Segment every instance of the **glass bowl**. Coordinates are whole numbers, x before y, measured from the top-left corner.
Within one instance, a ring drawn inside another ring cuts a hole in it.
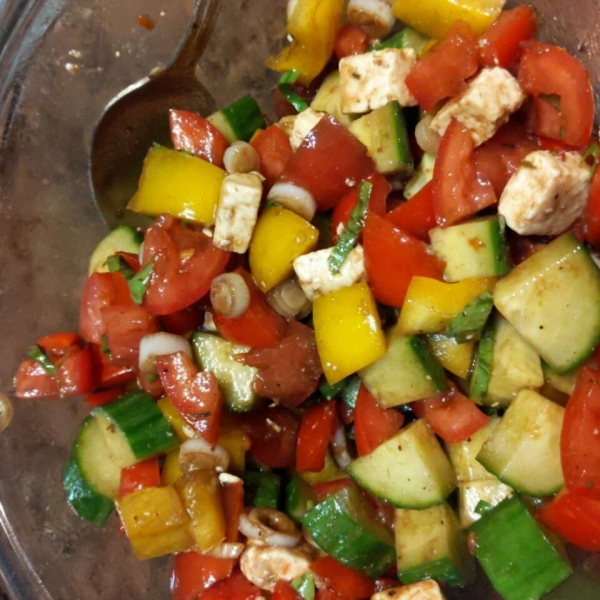
[[[107,102],[119,91],[168,61],[190,22],[194,0],[0,0],[0,240],[0,310],[4,340],[0,347],[0,390],[11,392],[13,374],[29,343],[45,333],[76,328],[79,298],[91,251],[107,229],[93,203],[88,177],[88,155],[93,128]],[[79,398],[60,401],[16,402],[13,423],[0,437],[0,577],[9,595],[20,600],[168,598],[168,559],[141,563],[134,558],[126,541],[116,535],[117,525],[113,518],[103,530],[78,519],[66,505],[61,482],[61,468],[67,459],[75,431],[87,411]],[[198,65],[198,76],[220,106],[246,93],[253,93],[267,113],[273,76],[264,69],[264,59],[283,45],[285,0],[220,0],[217,20],[207,48]],[[563,5],[559,0],[565,18],[547,22],[549,35],[558,28],[578,31],[569,50],[579,52],[598,76],[599,63],[590,64],[598,44],[597,0],[580,0]],[[600,598],[600,586],[585,591],[563,591],[555,598]],[[459,597],[483,600],[497,597],[484,585]],[[156,25],[150,32],[136,23],[139,15],[148,15]],[[600,570],[597,559],[586,557],[582,570]],[[537,3],[542,11],[553,2],[541,0]]]

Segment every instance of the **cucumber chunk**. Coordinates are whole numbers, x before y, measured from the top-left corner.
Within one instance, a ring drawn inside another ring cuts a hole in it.
[[[459,483],[458,488],[458,496],[459,518],[461,527],[466,528],[470,527],[473,523],[482,517],[477,511],[480,502],[484,502],[493,507],[513,495],[514,491],[508,486],[500,482],[496,477],[492,479],[473,481],[466,483]]]
[[[466,534],[462,531],[455,513],[446,502],[441,505],[422,510],[397,509],[395,513],[395,531],[398,577],[403,583],[408,584],[430,578],[444,582],[451,586],[464,586],[472,580],[474,575],[474,559],[467,553]]]
[[[397,101],[393,101],[375,110],[368,114],[361,117],[350,124],[347,129],[367,147],[369,155],[373,159],[377,171],[385,175],[390,175],[399,173],[408,174],[412,173],[414,165],[409,143],[409,138],[403,111]]]
[[[585,360],[593,351],[600,340],[600,271],[591,258],[588,252],[570,232],[555,240],[520,264],[505,278],[498,283],[494,295],[495,306],[558,375],[572,370]]]
[[[95,272],[108,272],[108,267],[106,263],[107,258],[119,252],[125,252],[137,254],[138,256],[143,239],[143,235],[133,227],[126,225],[120,225],[110,232],[97,246],[91,256],[89,264],[88,273],[90,275]]]
[[[286,512],[294,521],[299,521],[305,513],[316,505],[316,496],[311,486],[300,476],[296,473],[287,484],[285,490],[285,502]]]
[[[277,508],[281,485],[281,479],[277,474],[265,471],[263,472],[247,471],[243,474],[244,486],[244,505],[247,506]]]
[[[518,491],[536,497],[545,497],[553,495],[563,487],[564,483],[560,453],[560,438],[564,413],[564,408],[554,403],[535,392],[530,390],[523,390],[517,396],[507,410],[499,424],[485,443],[477,456],[477,460],[489,471],[495,475],[503,482]]]
[[[418,56],[430,42],[432,39],[418,32],[410,27],[404,27],[404,28],[386,39],[382,41],[373,44],[368,50],[379,50],[387,48],[391,48],[404,49],[409,48],[414,49]]]
[[[332,71],[324,80],[317,92],[311,104],[311,108],[320,112],[325,112],[331,115],[343,125],[347,127],[353,121],[353,117],[342,112],[341,105],[341,77],[339,71]]]
[[[408,199],[415,195],[428,183],[432,180],[435,163],[435,155],[425,153],[422,158],[415,172],[404,188],[403,193],[405,198]]]
[[[428,346],[433,354],[438,360],[443,368],[463,379],[468,379],[470,373],[475,344],[472,342],[458,343],[455,338],[441,334],[431,334],[425,336]]]
[[[368,454],[353,461],[348,468],[349,473],[359,485],[374,495],[388,501],[395,506],[403,508],[422,509],[443,503],[455,487],[455,471],[431,429],[425,420],[421,419],[412,423]]]
[[[581,369],[576,368],[576,369],[564,374],[558,374],[546,364],[542,364],[542,367],[546,383],[552,388],[569,396],[573,393]]]
[[[476,535],[475,555],[495,588],[504,600],[538,600],[565,580],[573,573],[569,564],[547,538],[518,496],[504,501],[481,517],[470,529]]]
[[[388,347],[386,354],[380,359],[360,371],[359,376],[366,387],[382,407],[392,407],[435,395],[445,390],[446,378],[443,369],[428,347],[425,341],[418,336],[405,336],[392,329],[387,335]]]
[[[197,362],[202,369],[212,371],[218,381],[225,398],[225,403],[228,409],[235,412],[246,412],[256,407],[259,400],[253,390],[253,383],[259,369],[242,364],[235,359],[235,355],[249,351],[248,347],[226,341],[216,335],[199,332],[193,335],[191,340]]]
[[[266,124],[256,100],[251,96],[247,95],[239,99],[208,117],[208,119],[226,138],[230,144],[237,140],[249,141],[256,130],[265,128]]]
[[[381,576],[393,565],[396,558],[392,533],[378,521],[374,510],[353,484],[330,495],[302,517],[302,524],[316,544],[328,554],[346,566],[374,578]]]
[[[430,237],[432,249],[446,264],[444,275],[445,281],[454,282],[475,277],[490,277],[506,275],[510,268],[509,257],[504,235],[504,220],[498,216],[477,219],[445,228],[436,228],[430,231]]]

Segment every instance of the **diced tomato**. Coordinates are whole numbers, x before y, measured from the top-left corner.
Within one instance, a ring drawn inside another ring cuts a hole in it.
[[[437,103],[446,98],[455,96],[463,89],[465,80],[474,75],[478,68],[478,61],[477,40],[467,24],[458,20],[453,26],[446,38],[437,44],[418,61],[406,78],[406,84],[412,94],[423,108],[428,111],[434,109]]]
[[[37,340],[37,345],[41,347],[46,354],[57,358],[61,356],[73,346],[81,346],[82,340],[78,334],[71,332],[61,332],[45,336]]]
[[[102,389],[122,385],[134,380],[137,374],[137,368],[129,366],[118,366],[111,363],[109,357],[102,352],[100,344],[89,344],[89,349],[91,354],[93,366],[95,374],[95,387]]]
[[[119,496],[122,497],[147,487],[158,487],[161,483],[160,471],[158,458],[154,457],[143,461],[121,470],[121,476],[119,492]]]
[[[231,576],[225,579],[218,581],[199,596],[197,600],[256,600],[265,594],[250,582],[246,578],[240,571],[235,570]]]
[[[85,401],[88,405],[92,407],[101,406],[109,403],[113,401],[117,398],[124,393],[124,388],[120,387],[116,388],[112,388],[105,390],[86,395]]]
[[[216,444],[218,439],[223,407],[223,397],[215,376],[211,371],[199,371],[192,359],[183,352],[177,352],[172,354],[157,356],[157,369],[166,394],[188,423],[210,444]]]
[[[367,51],[369,43],[369,37],[363,29],[357,25],[351,23],[347,23],[338,31],[335,42],[334,48],[335,54],[338,60],[351,55],[363,54]]]
[[[289,410],[281,405],[266,409],[248,413],[242,424],[242,428],[251,440],[251,445],[249,453],[254,459],[272,468],[290,468],[294,463],[299,424],[297,420]]]
[[[102,309],[101,314],[106,334],[107,343],[110,353],[112,364],[129,367],[137,367],[139,358],[139,347],[141,339],[145,336],[159,331],[157,318],[141,306],[131,305],[113,305]]]
[[[540,521],[572,544],[590,552],[600,552],[600,496],[598,492],[581,488],[572,490],[563,490],[537,513],[537,517]]]
[[[397,227],[422,240],[428,241],[429,237],[429,231],[435,227],[436,223],[433,202],[433,185],[430,181],[418,192],[408,200],[400,204],[386,215],[385,218],[390,221]]]
[[[239,542],[239,524],[240,516],[244,506],[244,488],[242,480],[229,483],[222,486],[222,496],[226,525],[226,541],[232,543]]]
[[[88,394],[94,389],[94,373],[92,357],[89,348],[74,348],[56,364],[56,379],[58,384],[61,397]]]
[[[356,401],[355,416],[355,437],[357,449],[360,456],[368,454],[393,435],[401,428],[404,421],[403,414],[393,409],[385,409],[380,406],[365,386],[361,385]]]
[[[153,398],[157,400],[165,395],[164,389],[161,381],[156,373],[145,373],[141,370],[138,370],[137,377],[137,382],[139,387]]]
[[[338,491],[347,487],[352,484],[352,479],[349,477],[344,477],[329,481],[318,482],[313,486],[313,490],[317,499],[317,502],[320,502],[330,495]]]
[[[272,595],[270,600],[302,600],[302,596],[286,581],[282,580],[279,580],[275,587]]]
[[[326,211],[336,206],[347,192],[359,182],[369,176],[374,170],[374,164],[367,154],[367,148],[342,125],[328,114],[311,130],[287,164],[281,175],[281,181],[293,183],[309,191],[317,202],[317,211]]]
[[[128,285],[123,275],[119,272],[112,273],[94,273],[88,279],[83,289],[80,308],[79,323],[80,334],[86,341],[100,344],[105,330],[101,312],[103,308],[117,304],[124,305],[133,305]]]
[[[200,306],[194,304],[181,310],[161,316],[160,321],[165,331],[178,335],[184,335],[192,331],[196,331],[203,325],[204,319],[204,312]]]
[[[485,67],[492,67],[499,66],[507,69],[518,60],[524,42],[531,40],[535,35],[537,28],[536,16],[532,7],[528,5],[522,5],[511,10],[503,11],[489,29],[479,38],[478,47],[480,64]]]
[[[341,420],[343,424],[348,425],[352,424],[354,420],[354,408],[345,402],[339,402],[337,405],[337,409],[338,415]]]
[[[47,373],[37,361],[29,359],[21,362],[15,377],[15,395],[20,398],[37,399],[47,399],[58,398],[60,394],[58,384],[54,377]]]
[[[277,125],[272,125],[256,136],[250,143],[258,154],[260,159],[260,171],[269,185],[273,185],[280,176],[293,153],[289,138]]]
[[[387,207],[387,198],[391,190],[391,186],[385,177],[374,171],[366,180],[373,185],[368,206],[368,210],[383,217],[386,213]],[[338,231],[341,225],[346,226],[355,207],[358,201],[359,186],[357,186],[349,191],[335,207],[332,214],[331,225],[332,238],[336,242],[339,237]]]
[[[475,214],[481,210],[496,203],[497,199],[492,185],[484,176],[476,171],[474,160],[474,143],[471,135],[464,125],[454,118],[450,123],[442,139],[435,164],[433,180],[434,186],[433,201],[437,224],[446,227]]]
[[[489,140],[474,150],[474,158],[475,170],[484,179],[490,181],[498,198],[501,194],[510,177],[514,174],[524,158],[530,153],[539,149],[539,140],[528,133],[521,123],[512,120],[504,126]]]
[[[144,299],[144,307],[153,314],[164,315],[183,309],[195,303],[209,291],[212,280],[224,270],[231,254],[214,246],[210,237],[190,227],[185,227],[176,219],[168,215],[161,215],[146,232],[144,240],[143,261],[144,266],[156,259]]]
[[[296,454],[296,470],[301,471],[319,471],[323,469],[328,446],[332,439],[336,428],[337,420],[336,401],[324,401],[307,408],[302,420],[298,434]]]
[[[556,106],[545,98],[538,96],[532,96],[529,102],[527,113],[527,129],[548,140],[554,139],[561,143],[562,139],[561,131],[561,115]]]
[[[344,600],[341,595],[334,591],[328,588],[322,588],[317,591],[315,598],[315,600]]]
[[[425,243],[418,239],[394,227],[393,223],[369,212],[363,232],[363,240],[366,268],[369,284],[377,300],[382,303],[399,308],[402,306],[409,283],[413,276],[423,276],[441,280],[443,271],[443,263],[437,258],[431,255]]]
[[[286,406],[294,408],[300,404],[315,392],[320,378],[323,372],[316,345],[314,330],[298,321],[293,320],[289,323],[285,336],[274,346],[267,348],[251,350],[247,353],[235,356],[239,361],[259,369],[253,385],[255,392],[262,397],[271,398]]]
[[[375,583],[372,579],[345,566],[330,556],[325,556],[318,559],[312,563],[310,568],[317,580],[317,585],[331,589],[335,591],[345,600],[360,600],[365,598],[369,598],[375,593]]]
[[[252,277],[245,269],[240,267],[234,271],[243,278],[248,288],[250,297],[248,308],[238,318],[230,318],[222,316],[215,310],[212,315],[218,331],[225,340],[255,348],[264,348],[272,346],[281,340],[286,333],[288,325],[286,320],[273,310],[266,300],[265,295],[258,289]]]
[[[583,220],[585,232],[585,237],[593,246],[600,247],[600,168],[597,167],[592,181],[588,201]]]
[[[184,150],[202,158],[220,167],[223,165],[223,155],[228,146],[227,139],[219,130],[206,119],[195,113],[187,111],[170,109],[169,114],[171,140],[176,150]]]
[[[170,583],[173,600],[197,600],[200,595],[218,581],[226,579],[231,575],[235,563],[234,559],[217,558],[195,552],[188,552],[175,555],[173,562],[173,569]],[[218,596],[215,598],[227,598],[227,596]]]
[[[565,143],[561,140],[538,136],[538,142],[540,150],[545,150],[557,153],[558,154],[563,154],[566,152],[576,151],[581,152],[584,148],[575,147]]]
[[[594,100],[589,75],[577,59],[560,47],[535,41],[525,49],[521,58],[518,76],[519,82],[526,93],[540,97],[557,96],[560,102],[560,126],[558,132],[553,125],[553,135],[548,135],[543,121],[539,119],[536,133],[559,139],[573,146],[586,146],[590,140],[594,119]]]
[[[436,395],[430,398],[411,403],[411,407],[418,416],[427,420],[436,434],[449,443],[455,443],[465,440],[489,422],[489,417],[480,410],[474,402],[459,392],[451,383],[449,389],[445,392]]]
[[[599,441],[600,423],[600,371],[584,367],[578,377],[575,389],[571,395],[566,406],[561,437],[561,460],[566,486],[571,489],[582,488],[594,491],[600,498],[600,445]]]

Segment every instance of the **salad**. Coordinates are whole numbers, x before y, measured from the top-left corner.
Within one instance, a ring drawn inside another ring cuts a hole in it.
[[[53,333],[37,340],[15,374],[16,397],[34,400],[83,396],[91,411],[76,433],[62,480],[68,505],[82,518],[103,526],[112,515],[140,561],[173,554],[172,595],[177,600],[259,599],[288,600],[441,600],[455,588],[466,588],[482,573],[504,600],[540,599],[572,577],[568,548],[600,552],[600,273],[595,252],[600,246],[600,151],[593,136],[594,102],[588,72],[562,48],[535,40],[537,16],[527,4],[504,12],[500,0],[394,0],[293,0],[288,3],[289,44],[266,65],[281,74],[272,95],[279,121],[268,125],[256,101],[247,95],[207,117],[173,107],[169,114],[172,147],[150,147],[129,209],[155,219],[144,232],[123,225],[110,232],[94,250],[82,294],[78,331]]]

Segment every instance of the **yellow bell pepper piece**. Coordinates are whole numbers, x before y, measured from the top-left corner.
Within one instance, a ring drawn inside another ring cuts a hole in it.
[[[330,384],[334,384],[351,374],[379,359],[386,353],[386,343],[374,298],[368,285],[364,282],[334,291],[315,299],[313,305],[313,318],[317,347],[326,378]]]
[[[148,487],[125,496],[116,500],[116,506],[121,520],[136,557],[141,560],[148,559],[168,554],[182,552],[189,550],[194,547],[194,538],[190,526],[190,519],[175,489],[171,486],[164,487]]]
[[[175,449],[167,453],[161,474],[161,483],[164,485],[173,485],[179,478],[183,476],[183,473],[179,465],[179,449]]]
[[[455,338],[441,334],[431,334],[426,337],[429,348],[445,369],[463,379],[467,379],[470,372],[475,344],[471,341],[459,344]]]
[[[338,467],[331,455],[330,451],[326,451],[324,467],[319,471],[303,471],[298,473],[306,482],[313,486],[319,483],[331,481],[349,476],[346,472]]]
[[[211,470],[203,470],[192,472],[179,479],[174,486],[178,493],[192,522],[192,530],[196,543],[196,549],[203,553],[220,544],[225,538],[226,529],[224,512],[219,481],[216,472]]]
[[[492,292],[496,282],[496,278],[472,278],[456,283],[445,283],[437,280],[424,277],[414,277],[411,281],[403,304],[397,327],[399,332],[405,335],[428,333],[435,333],[444,331],[453,318],[463,310],[467,304],[486,291]]]
[[[214,224],[216,208],[219,200],[221,185],[226,174],[223,170],[200,158],[160,146],[152,146],[145,159],[137,191],[129,203],[127,209],[150,216],[155,216],[164,213],[192,222],[208,225]]]
[[[298,81],[304,85],[309,85],[312,81],[322,70],[328,62],[332,54],[336,35],[342,24],[344,5],[344,0],[298,0],[287,24],[287,31],[295,40],[276,56],[269,58],[266,63],[267,67],[279,72],[297,70],[299,74]]]
[[[183,442],[194,437],[194,430],[185,420],[177,408],[172,403],[169,398],[165,397],[157,401],[157,405],[175,431],[176,434],[180,441]]]
[[[279,206],[273,206],[266,209],[258,219],[251,242],[249,252],[249,263],[252,274],[261,291],[266,292],[285,279],[293,272],[292,262],[298,257],[309,252],[315,248],[318,240],[318,230],[307,221],[290,210]]]
[[[248,143],[252,143],[260,134],[264,132],[264,129],[260,128],[256,129],[251,138]]]
[[[394,0],[393,9],[394,15],[404,23],[424,34],[439,40],[444,38],[455,21],[461,20],[467,23],[475,34],[479,35],[489,27],[499,15],[505,3],[505,0]]]
[[[242,473],[245,469],[245,456],[250,447],[251,443],[249,437],[238,427],[224,419],[222,424],[218,441],[218,445],[222,446],[229,454],[230,460],[229,471],[236,473]]]

